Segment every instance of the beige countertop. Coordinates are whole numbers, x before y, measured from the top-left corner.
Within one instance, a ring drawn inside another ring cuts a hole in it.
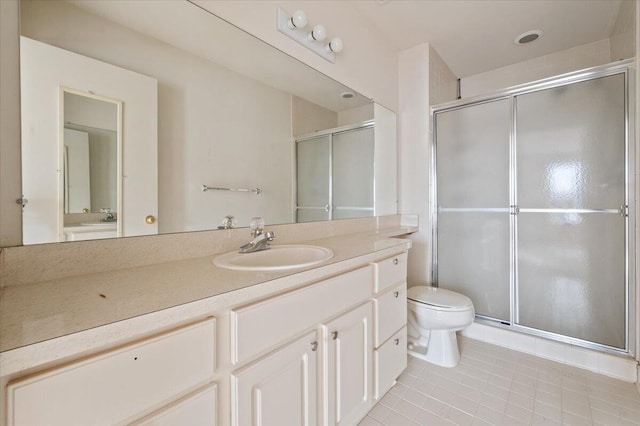
[[[6,351],[39,342],[208,298],[259,284],[291,278],[295,273],[295,282],[304,283],[337,273],[339,269],[335,264],[373,254],[397,252],[408,249],[411,244],[409,240],[388,237],[416,232],[416,228],[399,226],[377,230],[373,233],[358,233],[308,241],[303,243],[321,246],[333,250],[334,257],[312,268],[275,272],[246,272],[226,270],[214,266],[212,262],[215,255],[203,256],[149,265],[54,279],[40,282],[2,287],[0,298],[0,352]]]

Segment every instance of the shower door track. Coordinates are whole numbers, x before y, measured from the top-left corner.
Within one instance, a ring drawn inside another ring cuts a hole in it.
[[[510,314],[509,323],[504,320],[476,314],[476,322],[608,353],[627,356],[636,356],[635,349],[637,345],[636,338],[638,331],[632,323],[638,314],[635,307],[636,287],[635,278],[636,258],[629,253],[637,253],[633,233],[636,215],[635,206],[635,183],[630,178],[635,176],[635,138],[632,118],[635,111],[634,105],[629,94],[635,92],[634,80],[629,77],[633,69],[634,60],[623,60],[610,64],[591,68],[512,87],[490,95],[481,95],[431,107],[433,135],[430,150],[430,195],[432,243],[432,284],[437,287],[438,279],[438,212],[510,212],[510,257],[509,286]],[[624,73],[625,88],[624,92],[625,116],[625,204],[618,209],[563,209],[519,208],[517,204],[516,135],[516,96],[609,76]],[[518,324],[518,282],[517,218],[519,213],[564,213],[593,214],[618,214],[624,217],[625,241],[624,254],[625,264],[625,348],[619,348]],[[511,117],[509,165],[509,208],[438,208],[436,159],[437,131],[437,114],[476,105],[509,99]]]

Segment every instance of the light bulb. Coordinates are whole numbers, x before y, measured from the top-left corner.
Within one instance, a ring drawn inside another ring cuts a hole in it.
[[[324,26],[319,24],[318,23],[308,35],[308,39],[311,41],[323,41],[326,37],[326,30]]]
[[[293,30],[298,29],[304,28],[308,23],[307,18],[305,12],[301,10],[296,10],[293,14],[287,23],[289,28]]]
[[[343,43],[341,39],[337,37],[334,37],[326,46],[326,50],[329,52],[340,53],[343,49]]]

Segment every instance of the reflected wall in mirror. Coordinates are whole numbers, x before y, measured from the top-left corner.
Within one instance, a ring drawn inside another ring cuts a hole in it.
[[[136,120],[129,117],[131,99],[92,89],[91,84],[67,82],[68,86],[123,100],[123,198],[118,223],[122,228],[121,236],[216,229],[226,216],[234,216],[237,226],[247,226],[252,216],[263,216],[267,224],[295,223],[298,191],[295,141],[302,135],[374,120],[375,158],[378,169],[389,171],[384,178],[375,177],[375,214],[396,214],[395,114],[356,92],[292,58],[191,3],[181,0],[131,2],[95,1],[21,0],[21,22],[22,44],[40,43],[157,82],[157,92],[147,115]],[[144,155],[141,145],[140,125],[150,132],[153,124],[157,130],[156,154]],[[151,162],[157,169],[157,180],[147,187],[129,188],[131,179],[149,168]],[[223,191],[202,191],[202,185],[232,188],[261,188],[261,194]],[[155,206],[140,207],[138,199],[158,190]],[[26,217],[37,198],[25,188],[24,195],[30,201],[23,211]],[[145,226],[145,218],[150,215],[157,217],[155,230]],[[352,211],[349,217],[372,215],[371,206],[365,206],[370,210]],[[135,163],[127,151],[131,149],[138,149]],[[25,243],[56,241],[43,239],[36,241],[25,238]],[[365,154],[355,161],[368,161]],[[354,97],[342,97],[349,91]],[[23,138],[23,150],[29,141]]]

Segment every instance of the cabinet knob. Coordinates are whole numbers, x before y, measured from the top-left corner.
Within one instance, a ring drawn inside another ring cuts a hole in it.
[[[332,337],[333,340],[337,340],[338,335],[338,331],[335,331],[331,333]]]
[[[396,258],[393,260],[393,264],[395,265],[398,265],[399,261],[398,258]]]
[[[399,291],[395,291],[394,293],[394,297],[397,298],[399,297]]]
[[[400,340],[399,338],[395,338],[394,341],[395,345],[399,345]]]
[[[147,217],[146,215],[145,222],[148,224],[154,224],[156,222],[156,218],[152,215],[148,215]]]
[[[318,346],[318,342],[316,341],[315,341],[311,343],[311,349],[312,351],[316,351]]]

